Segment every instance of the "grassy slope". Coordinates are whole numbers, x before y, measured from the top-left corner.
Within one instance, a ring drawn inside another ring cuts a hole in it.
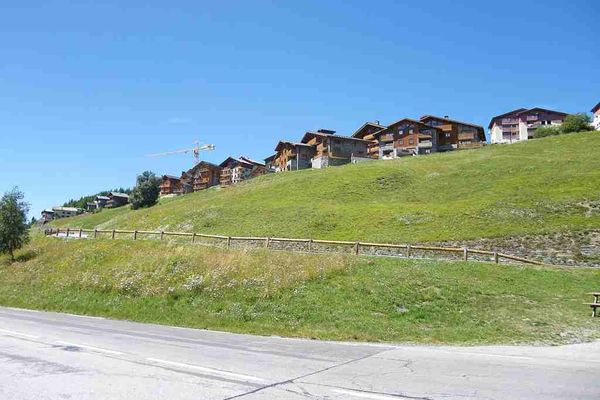
[[[600,134],[594,132],[567,135],[505,146],[490,146],[484,149],[389,161],[383,161],[319,170],[308,170],[265,176],[237,186],[225,189],[215,188],[174,199],[167,199],[151,209],[132,211],[127,209],[105,210],[96,215],[68,219],[55,223],[60,226],[179,230],[236,235],[255,235],[403,242],[463,239],[600,227],[600,214],[588,212],[579,202],[600,199]]]
[[[567,342],[600,337],[600,326],[589,317],[589,310],[580,304],[588,299],[584,293],[597,289],[600,270],[524,267],[477,263],[401,260],[333,255],[311,255],[280,252],[228,250],[171,242],[117,240],[67,241],[37,236],[15,263],[10,264],[7,257],[0,257],[0,304],[105,316],[160,323],[264,334],[274,334],[335,339],[445,343]]]

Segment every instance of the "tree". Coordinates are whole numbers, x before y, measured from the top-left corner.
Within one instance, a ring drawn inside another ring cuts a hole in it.
[[[160,179],[156,177],[154,173],[150,171],[145,171],[140,175],[138,175],[136,185],[132,191],[130,196],[130,200],[132,209],[136,209],[153,206],[157,202],[160,192]]]
[[[590,124],[591,120],[587,114],[583,113],[578,113],[576,114],[568,115],[564,120],[560,127],[561,133],[569,133],[587,131],[594,130]]]
[[[0,253],[7,253],[11,256],[11,261],[15,261],[14,251],[20,248],[29,241],[29,227],[27,219],[27,214],[29,210],[29,204],[24,201],[24,194],[15,187],[12,191],[7,192],[0,200]]]

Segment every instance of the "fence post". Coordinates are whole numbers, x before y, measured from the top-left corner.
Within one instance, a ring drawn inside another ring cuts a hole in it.
[[[56,233],[56,237],[59,237],[60,228],[57,228]]]
[[[468,250],[465,246],[463,249],[463,260],[466,261],[468,260]]]
[[[135,230],[134,229],[134,234],[133,239],[136,240],[137,238],[137,232],[139,231]]]
[[[192,233],[192,243],[196,242],[195,241],[196,233]]]
[[[265,247],[268,248],[270,243],[270,239],[268,236],[265,241]]]
[[[67,228],[66,233],[66,237],[68,238],[70,234],[70,228]]]
[[[355,244],[354,248],[355,252],[355,255],[359,255],[359,249],[360,243],[358,240]]]
[[[407,246],[407,257],[411,257],[411,246],[409,243]]]
[[[312,250],[312,245],[313,239],[311,239],[313,238],[309,239],[308,244],[308,251],[311,252]]]
[[[230,247],[231,243],[231,238],[229,235],[227,238],[227,247]]]
[[[82,229],[80,228],[79,230],[78,237],[81,238],[82,236]]]
[[[112,232],[112,239],[115,239],[115,229],[113,229]]]
[[[93,237],[94,239],[97,238],[97,228],[95,228],[94,231],[94,236]]]
[[[163,240],[164,232],[165,231],[161,231],[160,234],[160,240]]]
[[[499,259],[497,251],[496,253],[495,251],[493,255],[494,257],[494,261],[497,265],[499,263]]]

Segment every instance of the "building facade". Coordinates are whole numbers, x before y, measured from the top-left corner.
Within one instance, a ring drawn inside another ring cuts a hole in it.
[[[368,154],[367,147],[369,142],[359,138],[336,135],[335,131],[329,130],[321,129],[316,132],[306,132],[301,142],[311,146],[314,150],[314,154],[311,160],[311,168],[325,168],[331,166],[343,165],[352,162],[352,159],[367,158]]]
[[[483,146],[486,142],[485,132],[482,126],[450,119],[446,116],[440,117],[429,115],[425,115],[420,118],[421,122],[429,126],[436,127],[442,130],[437,139],[437,151],[446,151],[476,148]]]
[[[315,154],[315,147],[311,145],[303,143],[297,143],[285,141],[280,141],[275,148],[276,154],[274,162],[275,171],[278,172],[295,170],[311,168],[311,161]]]
[[[160,196],[180,194],[182,190],[181,179],[178,177],[171,175],[163,175],[162,180],[160,186]]]
[[[594,107],[593,107],[591,111],[593,115],[593,119],[592,124],[595,130],[600,130],[600,102]]]
[[[490,136],[490,142],[494,144],[501,143],[511,143],[528,140],[533,138],[536,129],[541,126],[560,126],[568,114],[563,112],[535,107],[537,108],[527,109],[521,108],[493,117],[489,124]]]
[[[404,118],[392,124],[385,128],[366,136],[364,139],[369,141],[368,152],[370,157],[377,159],[391,159],[399,157],[425,154],[429,154],[437,151],[437,141],[442,132],[441,128],[427,125],[419,121],[407,118]]]

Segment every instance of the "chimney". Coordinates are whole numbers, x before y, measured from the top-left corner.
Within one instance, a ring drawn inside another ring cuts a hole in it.
[[[446,115],[445,114],[444,119],[449,119],[449,117],[450,116]]]
[[[378,120],[377,120],[374,122],[378,125],[380,125],[380,121]]]

